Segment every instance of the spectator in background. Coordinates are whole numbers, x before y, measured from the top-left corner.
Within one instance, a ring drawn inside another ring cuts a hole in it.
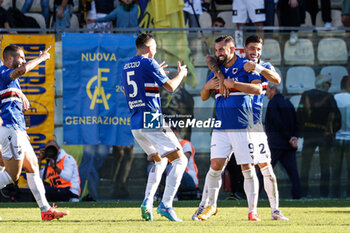
[[[266,19],[266,20],[264,24],[266,26],[274,26],[275,22],[275,0],[266,0],[264,1],[265,5]]]
[[[95,0],[86,3],[88,4],[90,9],[87,13],[86,16],[87,24],[87,28],[92,29],[106,29],[108,30],[112,28],[112,22],[92,22],[90,21],[95,20],[98,18],[102,18],[106,16],[111,12],[114,7],[114,5],[113,0]]]
[[[186,25],[188,21],[188,26],[191,27],[200,27],[199,20],[199,16],[203,13],[202,9],[201,0],[184,0],[185,7],[183,8],[185,23]]]
[[[331,9],[331,5],[330,0],[321,0],[321,5],[322,19],[324,23],[324,27],[328,27],[326,28],[332,27]],[[318,0],[305,0],[306,5],[306,9],[310,14],[313,27],[314,26],[316,25],[316,16],[319,11],[318,2]]]
[[[77,163],[75,159],[58,146],[56,142],[51,140],[46,143],[45,148],[41,150],[38,160],[40,165],[44,158],[47,162],[45,168],[40,169],[41,176],[44,181],[44,183],[46,194],[45,194],[48,201],[72,201],[76,202],[79,201],[80,191],[80,180]]]
[[[55,0],[54,5],[55,12],[54,17],[54,28],[59,29],[70,28],[70,21],[73,11],[73,7],[74,5],[73,0]]]
[[[81,189],[84,193],[84,189],[87,181],[89,193],[89,200],[98,200],[98,192],[97,190],[99,182],[99,170],[102,166],[109,152],[110,147],[105,145],[85,145],[84,148],[83,157],[81,163],[79,167],[79,172],[81,180]]]
[[[270,100],[267,107],[265,125],[266,133],[268,138],[268,142],[271,153],[271,163],[274,168],[278,161],[282,164],[286,171],[292,184],[292,199],[300,199],[302,195],[300,180],[296,160],[296,152],[298,145],[298,128],[296,112],[292,104],[280,93],[281,87],[280,85],[273,84],[270,82],[265,93]]]
[[[119,28],[134,28],[138,27],[138,9],[137,5],[134,0],[120,0],[122,3],[122,5],[114,9],[114,10],[104,17],[95,19],[89,19],[88,18],[87,23],[91,23],[98,22],[96,23],[107,22],[112,22],[114,19],[116,22],[116,27]]]
[[[342,19],[341,17],[342,22],[345,27],[350,27],[350,0],[345,0],[343,1],[342,10]]]
[[[278,13],[279,17],[279,26],[283,26],[300,27],[300,25],[304,23],[305,19],[305,8],[304,1],[306,0],[279,0],[277,6]],[[289,42],[292,45],[296,43],[298,39],[298,35],[297,31],[291,31]]]
[[[237,29],[239,29],[235,31],[235,42],[236,48],[244,48],[244,42],[243,33],[240,28],[250,21],[257,27],[263,27],[266,19],[265,9],[265,5],[264,0],[234,0],[232,5],[233,11],[232,22],[237,24]],[[260,34],[264,31],[259,30]]]
[[[340,197],[341,192],[341,183],[340,179],[341,177],[342,165],[347,171],[347,197],[350,197],[350,76],[344,76],[341,82],[341,93],[336,94],[334,97],[337,103],[338,108],[340,109],[342,122],[342,126],[340,130],[336,134],[335,153],[333,157],[332,178],[333,182],[332,189],[332,197]]]
[[[335,100],[332,94],[328,93],[328,91],[331,85],[331,79],[323,75],[318,75],[315,82],[316,89],[306,91],[302,94],[297,113],[300,130],[304,139],[302,154],[301,181],[304,195],[308,195],[308,184],[312,158],[316,148],[319,147],[319,155],[321,175],[320,180],[320,191],[321,197],[328,197],[329,193],[330,169],[330,158],[335,137],[336,132],[341,128],[341,116]]]
[[[9,21],[10,19],[8,17],[7,11],[2,7],[1,6],[2,2],[3,4],[3,0],[0,0],[0,28],[10,29],[11,28],[10,25]],[[16,34],[16,32],[8,32],[12,34]]]
[[[49,0],[41,0],[41,5],[42,15],[43,15],[45,20],[46,26],[47,28],[49,25],[49,20],[50,16],[49,7]],[[22,8],[22,12],[23,14],[28,13],[30,9],[32,6],[34,0],[25,0],[24,4]]]

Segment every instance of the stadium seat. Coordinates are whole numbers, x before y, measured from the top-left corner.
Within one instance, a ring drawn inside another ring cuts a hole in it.
[[[217,17],[222,17],[225,22],[225,27],[228,28],[236,28],[236,24],[232,22],[232,10],[230,11],[223,11],[218,14]]]
[[[210,14],[206,12],[203,12],[199,17],[199,21],[201,29],[202,28],[211,28],[212,22],[212,20]]]
[[[62,69],[55,69],[55,96],[58,97],[62,97],[63,93],[63,78]]]
[[[57,69],[61,69],[62,67],[62,41],[56,41],[55,44],[55,68]]]
[[[346,68],[342,66],[326,66],[321,69],[320,74],[326,75],[332,79],[332,84],[329,90],[329,92],[334,93],[340,92],[341,89],[340,84],[343,77],[344,76],[348,75],[348,72]]]
[[[332,22],[331,22],[333,27],[343,27],[343,25],[341,21],[341,12],[340,10],[336,10],[332,9],[331,12],[331,14]],[[319,11],[316,16],[316,27],[324,27],[324,23],[322,19],[322,13],[323,12]]]
[[[311,40],[307,39],[301,39],[301,38],[297,40],[296,44],[292,45],[289,41],[286,42],[284,48],[284,56],[285,64],[290,65],[313,65],[314,63],[315,58],[313,46]]]
[[[29,8],[29,13],[40,13],[42,12],[41,7],[41,0],[34,0],[32,5],[30,9]],[[16,7],[20,10],[22,9],[24,4],[25,0],[16,0]],[[53,9],[54,1],[49,1],[49,8],[52,13],[53,11]]]
[[[299,26],[304,27],[310,27],[314,26],[312,24],[311,16],[309,12],[307,10],[305,13],[305,23]]]
[[[54,120],[54,124],[57,125],[63,125],[63,98],[61,97],[57,98],[55,98],[55,103]]]
[[[43,15],[39,13],[26,13],[25,15],[29,17],[31,17],[35,19],[38,24],[39,24],[40,28],[46,28],[46,26],[45,19]]]
[[[202,120],[206,120],[213,117],[213,113],[215,105],[215,99],[210,97],[208,100],[204,101],[202,101],[200,96],[195,96],[194,98],[193,96],[194,104],[194,118]]]
[[[79,29],[79,22],[78,18],[76,14],[72,14],[72,16],[70,20],[70,25],[71,23],[70,28],[73,29]]]
[[[215,7],[216,11],[232,11],[232,4],[220,4],[215,1],[214,1],[215,3]]]
[[[12,1],[3,1],[2,5],[1,3],[1,7],[2,7],[6,10],[11,7],[12,7]]]
[[[317,52],[317,58],[320,64],[347,64],[348,58],[348,52],[346,44],[344,40],[339,38],[324,38],[319,41]]]
[[[54,131],[55,137],[55,141],[56,141],[58,145],[64,145],[63,138],[63,127],[61,126],[59,127],[55,127]]]
[[[211,139],[210,130],[211,129],[203,129],[203,131],[192,131],[191,136],[191,142],[196,152],[197,153],[201,152],[202,153],[206,153],[210,152]]]
[[[339,9],[341,10],[342,8],[343,0],[331,0],[331,9]]]
[[[201,90],[206,82],[207,82],[208,72],[208,68],[204,68],[204,67],[202,68],[195,68],[195,71],[197,79],[197,84],[195,88],[193,88],[185,84],[185,88],[190,94],[199,95]]]
[[[262,51],[261,59],[266,62],[269,62],[274,65],[280,65],[281,63],[281,55],[280,46],[277,40],[273,39],[265,39]]]
[[[315,88],[315,74],[314,70],[310,67],[304,66],[295,66],[297,67],[292,67],[288,69],[286,77],[286,89],[289,94],[300,94],[307,90],[309,90]]]
[[[293,105],[295,109],[296,110],[297,110],[301,97],[301,95],[294,95],[292,96],[291,96],[289,100]]]
[[[274,22],[274,26],[278,27],[279,25],[279,18],[277,12],[275,12]]]

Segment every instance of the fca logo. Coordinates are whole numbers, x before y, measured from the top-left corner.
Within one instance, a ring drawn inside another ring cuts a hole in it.
[[[153,112],[144,112],[144,116],[143,120],[144,124],[144,128],[151,128],[149,129],[160,128],[161,126],[161,118],[162,114],[158,112],[158,109],[157,111],[152,113]]]

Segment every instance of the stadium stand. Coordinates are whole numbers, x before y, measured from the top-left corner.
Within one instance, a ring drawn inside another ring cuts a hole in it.
[[[199,21],[201,29],[202,28],[210,28],[212,23],[212,20],[210,14],[206,12],[203,12],[199,17]]]
[[[290,65],[313,65],[314,63],[315,58],[313,46],[311,40],[307,39],[301,39],[301,38],[297,40],[296,44],[292,45],[289,41],[286,42],[284,48],[284,56],[285,64]]]
[[[236,24],[234,23],[232,23],[232,10],[231,8],[231,11],[223,11],[219,13],[218,14],[217,16],[222,18],[225,22],[225,27],[228,28],[236,28]],[[230,7],[232,8],[232,6]]]
[[[213,115],[214,108],[215,104],[215,102],[214,98],[209,98],[208,100],[204,101],[202,101],[200,96],[195,96],[194,98],[193,96],[194,104],[194,118],[202,120],[207,120],[207,119],[212,117]]]
[[[290,94],[300,94],[307,90],[315,88],[315,74],[314,70],[310,67],[304,66],[295,66],[297,67],[292,67],[288,69],[286,77],[286,89],[289,95]]]
[[[344,40],[340,38],[322,38],[319,42],[317,50],[317,58],[319,63],[322,64],[347,64],[348,58],[348,52],[346,44]]]
[[[27,13],[24,15],[31,17],[35,19],[38,24],[39,24],[40,28],[46,28],[45,19],[43,15],[38,13]]]
[[[348,75],[348,72],[346,68],[342,66],[326,66],[321,69],[320,74],[326,75],[327,76],[332,79],[332,84],[329,90],[329,92],[334,93],[339,92],[341,91],[340,86],[341,81],[343,77],[344,76]]]
[[[191,94],[195,95],[199,95],[201,90],[206,82],[207,81],[208,73],[208,68],[206,67],[200,68],[195,68],[195,71],[197,79],[197,84],[195,88],[193,88],[185,84],[185,89]]]
[[[78,18],[76,14],[72,14],[70,21],[70,28],[73,29],[79,29],[79,22]]]
[[[332,9],[331,12],[332,22],[331,22],[333,27],[341,27],[343,26],[341,20],[341,11],[339,10]],[[319,11],[316,16],[316,27],[322,27],[324,26],[324,22],[322,20],[322,13],[323,12]]]
[[[305,14],[305,23],[300,26],[303,27],[310,27],[314,26],[312,24],[311,16],[310,13],[306,11]]]
[[[281,55],[280,46],[277,40],[273,39],[265,39],[262,51],[261,59],[265,61],[265,62],[269,62],[274,65],[280,65],[281,63]]]
[[[203,153],[208,153],[206,152],[210,151],[210,146],[211,138],[209,129],[206,129],[209,131],[199,132],[193,132],[192,130],[191,137],[191,142],[196,151],[196,153],[202,152]]]
[[[292,96],[291,96],[289,100],[290,100],[290,101],[293,105],[295,109],[296,110],[297,110],[301,97],[301,95],[294,95]]]
[[[193,60],[193,62],[195,66],[207,66],[207,65],[205,61],[205,56],[202,51],[203,45],[202,46],[202,42],[199,38],[198,40],[192,41],[191,45],[193,46],[192,51],[195,51],[193,55],[192,54]]]

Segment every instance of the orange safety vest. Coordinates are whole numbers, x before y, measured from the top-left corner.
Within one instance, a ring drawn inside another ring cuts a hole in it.
[[[47,167],[46,180],[47,178],[50,182],[50,186],[58,188],[64,188],[68,187],[70,188],[72,187],[71,182],[65,180],[61,178],[57,172],[50,166]],[[64,161],[67,155],[65,155],[56,165],[59,169],[63,170],[64,168]]]
[[[188,166],[187,166],[185,171],[188,173],[189,173],[189,168],[188,170],[189,166],[192,170],[193,169],[191,173],[193,172],[196,174],[191,174],[191,176],[194,175],[195,175],[195,176],[198,182],[198,169],[196,164],[195,161],[194,157],[195,153],[194,147],[192,145],[188,140],[182,139],[180,140],[180,144],[182,147],[186,144],[185,143],[189,142],[191,146],[192,154],[191,152],[191,157],[188,162],[189,163]],[[198,187],[198,184],[196,184],[196,187]]]

